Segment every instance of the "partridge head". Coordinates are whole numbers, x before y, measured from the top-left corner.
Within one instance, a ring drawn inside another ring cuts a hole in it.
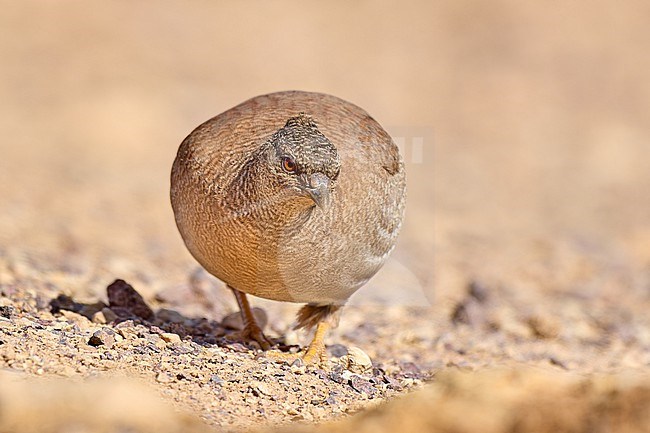
[[[240,197],[252,207],[264,208],[271,204],[275,205],[290,204],[297,207],[308,208],[315,205],[324,208],[329,204],[330,196],[341,167],[336,147],[321,133],[313,119],[304,113],[300,113],[296,116],[289,118],[284,126],[271,136],[247,162],[232,190],[233,197]]]

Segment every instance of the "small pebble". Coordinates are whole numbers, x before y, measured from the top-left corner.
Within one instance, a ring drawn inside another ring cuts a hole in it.
[[[69,322],[76,324],[81,330],[85,330],[91,328],[91,323],[88,318],[72,311],[64,310],[59,311],[67,320]]]
[[[273,395],[268,385],[262,382],[256,381],[255,381],[251,383],[250,387],[255,391],[263,395],[269,396]]]
[[[237,342],[230,344],[227,346],[231,351],[241,353],[246,353],[250,351],[250,349],[242,344]]]
[[[160,335],[156,334],[150,334],[145,337],[147,342],[150,344],[154,347],[161,350],[165,349],[167,345],[165,341],[162,339]]]
[[[298,333],[291,329],[284,333],[284,344],[287,346],[295,346],[299,345],[299,340]]]
[[[554,322],[548,319],[538,316],[535,316],[528,318],[527,323],[534,336],[540,339],[550,339],[555,338],[560,334],[559,326]]]
[[[166,323],[175,323],[180,324],[185,322],[186,318],[176,311],[167,309],[160,309],[156,314],[156,318],[160,321]]]
[[[101,324],[105,324],[108,322],[107,321],[102,311],[98,311],[100,312],[96,312],[92,317],[92,322],[94,323]]]
[[[383,380],[386,384],[386,388],[394,390],[397,391],[401,391],[403,388],[399,381],[387,375],[383,375]]]
[[[357,375],[353,375],[350,380],[350,384],[353,389],[360,393],[364,393],[372,398],[378,392],[376,388],[367,380]]]
[[[215,374],[213,374],[210,378],[210,382],[215,383],[213,384],[221,385],[225,383],[225,381]]]
[[[409,378],[418,378],[422,377],[422,373],[420,368],[416,364],[412,362],[400,362],[399,366],[404,377]]]
[[[109,328],[103,328],[94,332],[88,341],[88,345],[96,347],[103,345],[108,348],[111,349],[116,342],[116,332]]]
[[[348,354],[340,358],[340,362],[343,367],[350,371],[357,373],[364,374],[368,373],[372,371],[372,362],[369,356],[358,347],[351,347],[347,350]]]
[[[126,339],[134,340],[138,338],[138,331],[133,322],[129,320],[120,323],[115,326],[116,331]]]
[[[73,367],[65,365],[58,373],[58,374],[64,377],[68,377],[73,376],[76,372],[76,371]]]
[[[330,380],[331,380],[337,383],[342,384],[346,383],[349,381],[347,379],[343,377],[343,375],[339,372],[331,372],[329,375]]]
[[[555,357],[551,356],[549,359],[550,364],[561,368],[565,370],[569,370],[568,369],[564,362]]]
[[[102,308],[101,312],[104,316],[107,322],[107,323],[111,323],[117,321],[118,317],[114,311],[107,307],[103,309]]]
[[[412,386],[415,384],[415,380],[411,378],[406,378],[401,380],[401,384],[403,387],[407,387],[407,388]]]
[[[156,377],[156,381],[160,383],[171,383],[175,381],[175,378],[171,375],[165,372],[160,372]]]
[[[177,344],[181,343],[181,339],[179,335],[174,333],[162,333],[160,336],[164,342],[171,344]]]
[[[0,349],[0,358],[4,358],[7,361],[11,361],[15,359],[16,357],[16,351],[14,346],[10,344],[3,344],[1,348]]]

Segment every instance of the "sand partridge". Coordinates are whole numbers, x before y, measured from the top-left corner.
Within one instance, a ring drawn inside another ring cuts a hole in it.
[[[273,346],[255,321],[246,294],[278,301],[306,303],[298,313],[296,328],[316,328],[314,338],[305,352],[298,355],[307,363],[319,362],[325,355],[324,336],[338,309],[380,269],[394,246],[403,219],[405,200],[405,170],[398,149],[386,131],[360,107],[330,95],[298,91],[286,91],[255,97],[201,124],[180,145],[171,173],[171,200],[178,228],[189,251],[206,270],[226,283],[237,299],[244,323],[244,336],[254,340],[266,351]]]

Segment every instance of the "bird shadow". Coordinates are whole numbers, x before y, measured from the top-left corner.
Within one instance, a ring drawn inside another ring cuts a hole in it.
[[[142,326],[150,333],[155,334],[169,333],[178,335],[181,340],[190,340],[202,346],[210,347],[215,345],[235,352],[247,352],[260,349],[257,342],[240,339],[238,332],[244,327],[238,313],[230,314],[223,317],[220,321],[208,319],[203,317],[189,317],[173,309],[161,308],[155,311],[148,305],[140,294],[128,283],[123,280],[117,279],[107,287],[108,304],[101,301],[90,303],[84,303],[76,301],[70,296],[61,294],[50,302],[51,312],[56,315],[66,311],[70,311],[85,317],[91,321],[109,326],[119,333],[126,328]],[[276,344],[275,348],[284,351],[290,351],[294,346],[286,345],[282,338],[273,339]]]

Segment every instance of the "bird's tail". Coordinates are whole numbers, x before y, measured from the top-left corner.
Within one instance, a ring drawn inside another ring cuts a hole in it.
[[[339,315],[335,314],[344,306],[331,304],[327,305],[307,304],[301,308],[297,314],[295,329],[310,329],[316,326],[320,322],[327,320],[331,320],[334,327],[338,322]]]

